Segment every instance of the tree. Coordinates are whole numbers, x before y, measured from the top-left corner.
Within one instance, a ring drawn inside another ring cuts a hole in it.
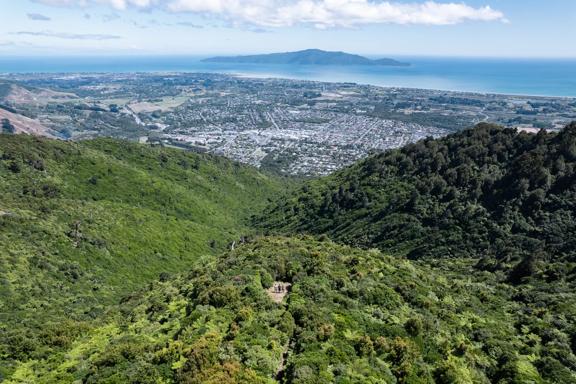
[[[5,118],[1,120],[2,131],[3,133],[10,134],[14,134],[15,132],[15,128],[13,124],[11,123],[9,119]]]

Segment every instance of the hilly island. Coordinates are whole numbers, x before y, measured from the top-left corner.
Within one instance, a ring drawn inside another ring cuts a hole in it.
[[[338,65],[342,66],[351,65],[357,65],[362,66],[366,65],[377,66],[409,66],[410,64],[397,61],[393,59],[386,58],[378,59],[370,59],[359,55],[342,52],[325,51],[318,49],[308,49],[302,51],[256,55],[234,56],[223,56],[204,59],[205,62],[220,63],[244,63],[267,64],[285,64],[308,65]]]
[[[576,383],[576,123],[556,132],[530,133],[486,123],[439,138],[429,138],[371,156],[326,176],[302,179],[244,165],[217,156],[107,138],[74,142],[7,133],[0,136],[0,381],[7,383],[529,383]]]

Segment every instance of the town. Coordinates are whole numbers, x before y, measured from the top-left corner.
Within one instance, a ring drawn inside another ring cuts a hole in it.
[[[413,89],[387,88],[347,83],[330,83],[277,79],[260,79],[218,74],[176,73],[141,74],[29,74],[0,76],[0,111],[7,110],[33,121],[58,138],[77,140],[108,136],[222,155],[243,163],[289,175],[310,176],[328,174],[366,156],[370,153],[399,147],[426,137],[439,137],[486,121],[530,131],[542,129],[557,130],[576,118],[576,99],[481,94]],[[10,123],[10,116],[4,116],[5,123]]]

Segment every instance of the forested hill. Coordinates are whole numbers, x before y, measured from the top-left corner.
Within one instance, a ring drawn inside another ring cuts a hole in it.
[[[466,257],[481,258],[478,268],[490,270],[503,269],[509,271],[510,280],[519,281],[528,276],[556,279],[574,275],[576,254],[576,124],[572,124],[559,133],[529,134],[482,123],[474,128],[439,139],[426,139],[400,149],[378,154],[326,178],[312,181],[295,194],[280,199],[259,220],[262,227],[278,232],[304,232],[329,235],[336,240],[363,247],[374,247],[406,254],[411,258],[443,258]]]
[[[422,384],[531,383],[536,384],[575,383],[574,366],[576,360],[568,340],[576,334],[565,316],[574,316],[575,296],[555,287],[555,294],[563,294],[562,298],[538,293],[538,301],[517,301],[514,297],[530,297],[534,291],[506,286],[472,280],[467,273],[451,275],[385,255],[376,250],[365,251],[307,238],[282,238],[272,237],[247,243],[225,254],[216,262],[199,265],[178,276],[165,278],[126,298],[107,323],[90,330],[47,360],[36,358],[18,367],[9,383],[90,383],[291,384],[374,383]],[[288,288],[278,295],[274,289],[281,284]]]
[[[483,124],[473,129],[438,140],[431,139],[369,158],[329,177],[310,181],[302,190],[276,198],[288,185],[255,170],[218,157],[106,139],[74,143],[24,136],[0,135],[0,380],[9,384],[38,383],[195,383],[374,384],[576,383],[576,301],[574,278],[576,124],[559,133],[531,135]],[[379,249],[366,250],[336,244],[324,236],[246,236],[238,247],[227,247],[230,241],[249,231],[251,215],[265,231],[326,233],[338,241]],[[397,252],[420,260],[394,257]]]
[[[280,183],[252,168],[237,164],[223,158],[106,139],[73,143],[22,135],[0,135],[0,380],[10,369],[12,360],[26,361],[32,356],[42,358],[61,347],[84,330],[87,321],[97,318],[122,296],[167,273],[173,273],[193,266],[201,256],[207,257],[227,248],[228,243],[247,231],[248,217],[258,211],[268,199],[280,190]]]
[[[341,52],[333,52],[316,49],[301,50],[303,51],[242,56],[215,57],[204,59],[205,62],[226,63],[246,63],[269,64],[285,64],[308,65],[339,65],[344,66],[348,65],[391,66],[409,66],[409,64],[386,58],[374,60],[358,55]]]

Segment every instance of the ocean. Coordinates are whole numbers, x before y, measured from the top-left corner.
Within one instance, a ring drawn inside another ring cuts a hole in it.
[[[350,82],[389,87],[399,87],[502,94],[576,97],[576,59],[517,59],[394,57],[399,60],[411,63],[411,67],[356,66],[276,65],[216,63],[206,63],[201,61],[202,57],[194,56],[132,56],[100,57],[0,57],[0,73],[115,72],[188,72],[223,73],[251,77],[269,77],[334,82]]]

